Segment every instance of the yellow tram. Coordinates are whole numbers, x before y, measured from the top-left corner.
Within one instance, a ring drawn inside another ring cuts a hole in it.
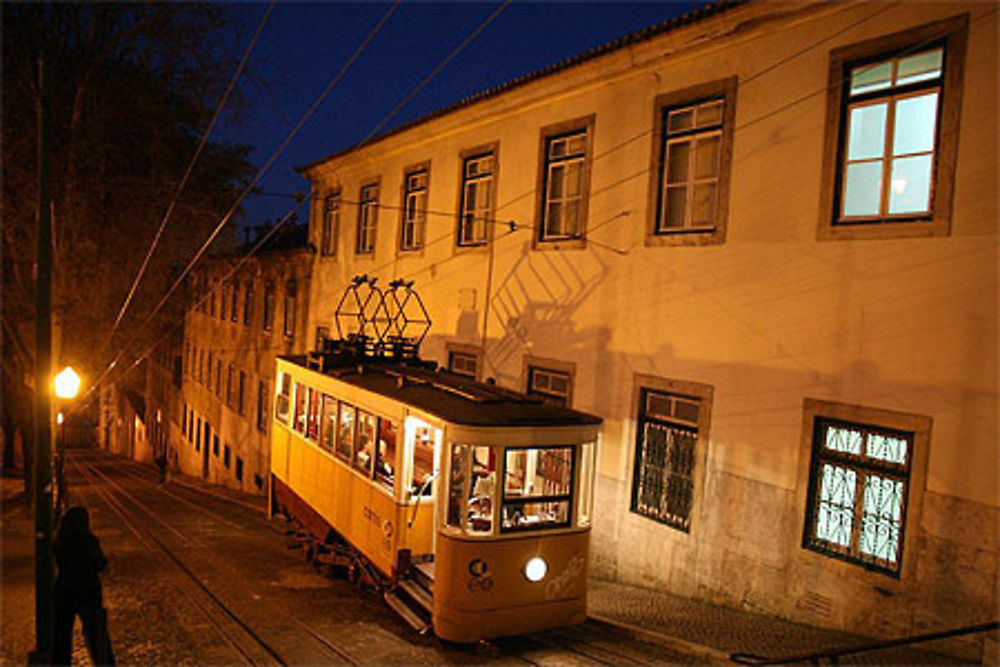
[[[415,359],[378,358],[328,346],[327,351],[278,358],[271,450],[270,512],[293,518],[313,541],[313,548],[332,559],[348,557],[384,594],[386,601],[419,630],[431,628],[442,639],[461,642],[518,634],[582,622],[586,616],[587,567],[596,447],[601,420],[594,416],[541,402],[535,398],[445,371]]]

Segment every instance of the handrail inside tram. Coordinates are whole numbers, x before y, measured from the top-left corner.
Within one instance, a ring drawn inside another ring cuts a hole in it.
[[[439,474],[441,470],[435,470],[425,481],[422,485],[419,490],[417,499],[409,521],[407,525],[408,529],[412,527],[416,517],[420,502],[426,490],[431,483]]]

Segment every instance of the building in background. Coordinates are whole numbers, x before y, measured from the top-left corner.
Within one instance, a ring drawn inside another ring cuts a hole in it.
[[[330,330],[337,300],[354,275],[413,279],[435,323],[423,353],[454,370],[604,417],[590,570],[596,575],[813,624],[887,638],[989,621],[997,608],[998,435],[997,430],[997,16],[992,5],[951,3],[757,3],[716,6],[635,34],[503,85],[302,168],[313,192],[311,280],[294,279],[304,325],[289,342],[275,332],[243,332],[227,304],[239,302],[245,288],[211,284],[212,303],[189,319],[185,369],[188,428],[196,433],[191,456],[219,475],[216,428],[224,445],[253,426],[230,405],[231,363],[266,382],[274,352],[313,347],[303,332]],[[255,363],[226,351],[246,334],[263,354]],[[952,648],[982,658],[983,639],[978,637]]]
[[[235,253],[213,256],[192,272],[190,284],[191,302],[185,319],[181,358],[181,388],[177,402],[180,428],[175,460],[180,471],[233,488],[255,493],[265,493],[270,451],[270,411],[276,355],[301,353],[315,346],[307,330],[311,265],[306,226],[290,225],[276,233],[254,254],[248,256],[249,244]]]

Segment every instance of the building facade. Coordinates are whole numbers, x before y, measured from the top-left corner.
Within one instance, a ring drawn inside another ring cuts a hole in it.
[[[434,323],[422,353],[455,370],[603,416],[591,574],[809,623],[879,636],[898,636],[989,621],[997,610],[998,445],[997,428],[997,14],[991,4],[953,3],[755,3],[719,6],[654,27],[477,96],[302,168],[312,187],[310,280],[302,293],[310,304],[305,332],[331,331],[336,302],[353,275],[414,280]],[[201,420],[220,399],[192,370],[232,326],[201,311],[190,318],[191,339],[184,389]],[[979,636],[955,648],[981,657],[996,649]]]
[[[211,258],[193,273],[191,283],[192,300],[185,319],[182,355],[182,388],[178,396],[179,432],[176,460],[180,471],[235,489],[261,494],[266,493],[270,451],[269,428],[276,355],[301,353],[316,344],[307,339],[308,299],[311,266],[304,228],[293,228],[248,258],[243,252]]]

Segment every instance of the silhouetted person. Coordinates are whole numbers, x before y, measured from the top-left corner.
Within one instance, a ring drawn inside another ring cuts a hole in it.
[[[58,569],[58,575],[54,586],[55,632],[53,652],[53,665],[71,665],[73,628],[76,615],[80,617],[86,642],[93,662],[98,665],[114,665],[114,658],[107,629],[106,619],[99,573],[105,569],[107,562],[97,538],[90,532],[88,511],[84,507],[76,506],[68,509],[62,519],[53,549]]]

